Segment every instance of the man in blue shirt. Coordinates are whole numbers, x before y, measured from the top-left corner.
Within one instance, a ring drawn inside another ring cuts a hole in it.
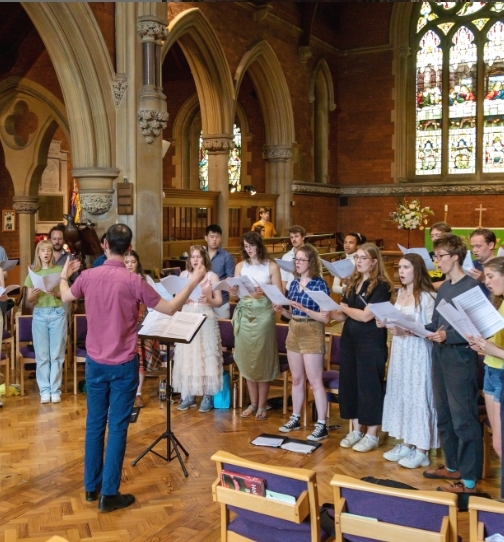
[[[475,258],[474,263],[473,261],[474,267],[468,273],[471,277],[478,281],[482,290],[489,299],[491,293],[485,285],[484,265],[495,257],[494,250],[496,243],[496,236],[494,232],[485,228],[479,228],[471,233],[470,238],[471,251]]]
[[[234,276],[235,264],[234,258],[226,251],[220,248],[222,237],[222,230],[220,226],[215,224],[211,224],[206,229],[205,239],[209,256],[211,261],[212,269],[219,277],[220,281]],[[222,291],[223,303],[221,307],[213,307],[218,318],[230,319],[230,314],[229,295],[227,291]]]

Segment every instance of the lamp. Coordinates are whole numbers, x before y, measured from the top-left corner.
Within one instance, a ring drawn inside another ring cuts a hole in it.
[[[243,191],[248,193],[252,196],[254,196],[256,194],[256,190],[254,186],[252,185],[245,185]]]

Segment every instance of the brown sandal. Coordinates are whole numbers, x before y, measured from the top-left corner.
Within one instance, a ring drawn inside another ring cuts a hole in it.
[[[255,416],[256,418],[256,420],[265,420],[267,419],[266,408],[259,407],[261,408],[258,408]]]
[[[258,407],[251,404],[241,413],[241,417],[244,418],[248,418],[254,415],[257,411],[257,408]]]

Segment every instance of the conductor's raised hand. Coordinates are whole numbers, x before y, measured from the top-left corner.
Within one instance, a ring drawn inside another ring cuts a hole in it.
[[[190,284],[193,286],[195,286],[201,282],[204,278],[206,274],[206,268],[203,266],[199,266],[194,268],[192,274],[191,273]]]

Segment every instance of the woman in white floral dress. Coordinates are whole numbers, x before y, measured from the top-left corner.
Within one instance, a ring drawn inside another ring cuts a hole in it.
[[[429,450],[440,446],[437,428],[437,418],[433,400],[431,373],[431,343],[426,339],[415,336],[395,326],[388,326],[393,336],[388,373],[382,425],[382,430],[388,432],[390,436],[404,441],[382,455],[386,460],[398,462],[402,466],[409,468],[425,467],[430,464]],[[424,325],[430,323],[434,307],[435,293],[423,259],[415,254],[405,254],[399,262],[399,276],[403,286],[399,293],[395,306],[407,317]],[[378,326],[383,325],[377,321]]]

